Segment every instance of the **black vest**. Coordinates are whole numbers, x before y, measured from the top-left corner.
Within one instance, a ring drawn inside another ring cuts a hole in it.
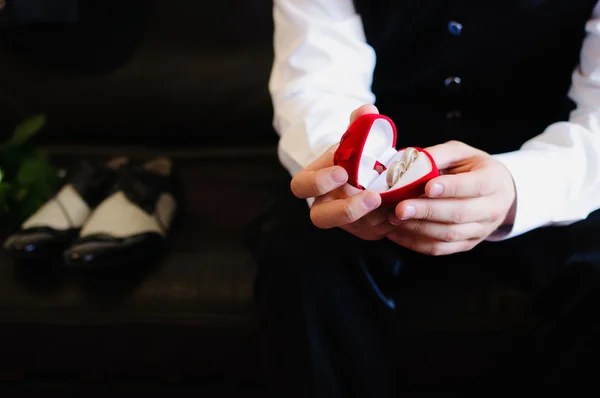
[[[368,43],[376,50],[377,59],[373,88],[380,111],[393,118],[399,129],[399,145],[427,146],[450,139],[458,139],[493,153],[518,149],[524,141],[540,133],[551,123],[567,119],[574,105],[567,97],[573,71],[578,63],[585,27],[598,0],[355,0],[357,10],[362,16]]]

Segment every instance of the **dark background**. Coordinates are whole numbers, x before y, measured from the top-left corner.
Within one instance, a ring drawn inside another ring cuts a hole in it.
[[[0,131],[4,136],[20,120],[34,113],[46,113],[49,127],[41,139],[54,144],[198,145],[273,144],[276,138],[271,126],[271,106],[267,87],[272,59],[272,28],[271,1],[259,0],[192,1],[186,0],[153,1],[149,0],[106,0],[81,2],[80,21],[75,24],[46,24],[3,27],[0,31]]]

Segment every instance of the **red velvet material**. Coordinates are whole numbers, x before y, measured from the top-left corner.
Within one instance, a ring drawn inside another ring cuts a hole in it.
[[[334,155],[334,164],[341,166],[347,171],[349,176],[348,183],[353,186],[362,190],[367,189],[359,183],[359,170],[362,154],[373,124],[377,120],[382,119],[388,122],[392,128],[393,136],[390,146],[395,147],[397,138],[397,131],[395,125],[391,119],[386,116],[378,114],[367,114],[358,118],[349,127],[342,137],[339,146]],[[421,148],[413,147],[428,157],[432,165],[432,170],[427,174],[415,181],[400,188],[380,193],[382,200],[382,205],[389,206],[393,206],[404,200],[418,197],[423,195],[425,186],[428,181],[440,175],[440,173],[432,156],[425,150]],[[384,165],[379,158],[372,167],[377,170],[379,168],[384,173],[389,165]]]

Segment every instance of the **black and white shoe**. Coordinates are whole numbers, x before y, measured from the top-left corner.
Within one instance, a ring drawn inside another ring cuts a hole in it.
[[[118,171],[121,167],[129,162],[127,158],[119,157],[102,164],[84,161],[79,163],[72,171],[68,173],[63,184],[57,193],[43,205],[21,225],[20,229],[8,237],[3,244],[4,249],[14,258],[20,260],[43,260],[56,258],[60,259],[62,253],[79,234],[82,227],[87,220],[93,208],[103,199],[116,180]]]
[[[152,259],[161,253],[179,208],[173,172],[172,160],[165,158],[157,158],[141,166],[124,168],[120,171],[120,175],[111,194],[93,211],[81,230],[80,235],[64,253],[65,262],[70,266],[82,268],[95,268],[109,266],[117,266]]]

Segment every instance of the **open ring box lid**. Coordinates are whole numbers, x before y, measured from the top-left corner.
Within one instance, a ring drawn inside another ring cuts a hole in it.
[[[419,152],[419,156],[398,181],[390,189],[387,184],[386,179],[387,170],[393,162],[402,160],[404,149],[399,150],[395,149],[397,134],[396,128],[392,120],[381,114],[366,114],[356,119],[341,138],[340,143],[334,155],[334,164],[341,166],[347,171],[349,178],[347,183],[361,190],[366,189],[377,192],[381,195],[383,205],[394,205],[404,200],[418,197],[424,194],[424,188],[428,181],[440,175],[439,171],[432,156],[424,149],[413,147]]]

